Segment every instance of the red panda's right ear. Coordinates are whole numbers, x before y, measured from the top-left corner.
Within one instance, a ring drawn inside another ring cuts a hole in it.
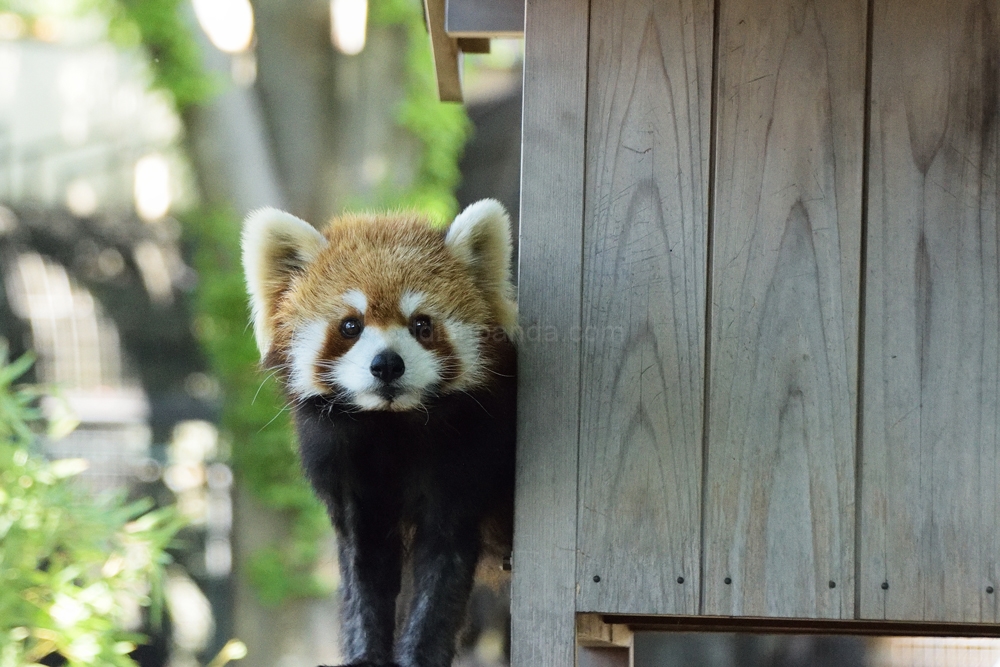
[[[490,302],[501,326],[513,338],[517,329],[517,312],[513,297],[513,287],[510,281],[510,273],[512,246],[509,218],[503,206],[496,200],[484,199],[469,205],[454,220],[445,232],[445,245],[469,270],[478,287]]]
[[[326,244],[326,239],[310,224],[288,213],[272,208],[263,208],[250,213],[244,224],[242,236],[242,260],[252,311],[253,326],[257,344],[262,358],[266,356],[273,340],[274,330],[272,321],[279,299],[286,290],[293,275],[300,271],[314,259]]]

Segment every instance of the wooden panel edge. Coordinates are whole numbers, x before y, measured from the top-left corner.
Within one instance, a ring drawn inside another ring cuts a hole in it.
[[[466,38],[472,38],[493,39],[497,38],[504,39],[520,39],[524,37],[523,31],[473,30],[453,30],[446,33],[449,37],[457,39]]]
[[[455,37],[516,37],[523,36],[525,16],[525,2],[516,0],[445,0],[445,29],[448,34]]]
[[[519,310],[524,334],[519,345],[518,454],[515,507],[514,568],[511,589],[511,667],[572,667],[576,660],[575,631],[576,583],[576,526],[578,471],[580,342],[570,334],[580,325],[588,31],[589,0],[529,0],[527,4],[522,128],[522,185],[519,256]]]
[[[1000,625],[991,623],[972,624],[968,623],[908,622],[873,620],[715,616],[669,616],[606,614],[598,614],[604,624],[625,626],[633,633],[647,631],[770,634],[809,634],[871,636],[964,637],[1000,637]]]

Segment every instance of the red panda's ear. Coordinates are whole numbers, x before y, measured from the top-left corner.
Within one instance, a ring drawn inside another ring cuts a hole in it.
[[[501,204],[494,199],[485,199],[470,205],[456,217],[446,232],[445,243],[452,253],[467,266],[477,284],[491,302],[502,325],[510,333],[516,329],[516,307],[513,303],[513,288],[510,281],[510,270],[512,247],[509,217]]]
[[[325,238],[314,228],[306,222],[290,214],[271,208],[264,208],[251,212],[244,224],[242,238],[242,260],[251,306],[254,331],[258,347],[262,357],[266,356],[273,338],[274,328],[272,321],[279,299],[288,287],[291,277],[315,259],[319,252],[326,244]]]

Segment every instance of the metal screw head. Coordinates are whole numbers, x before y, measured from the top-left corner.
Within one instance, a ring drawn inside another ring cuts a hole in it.
[[[889,583],[886,581],[881,584],[882,591],[883,590],[888,590],[889,588]]]
[[[594,583],[598,583],[601,581],[601,577],[598,575],[594,575],[593,578]]]
[[[994,587],[992,586],[987,586],[986,589],[987,594],[991,594],[994,593]]]
[[[828,585],[830,589],[834,589],[836,586],[836,582],[832,580],[831,579],[828,583]]]
[[[732,583],[732,579],[729,577],[725,577],[724,582],[726,585],[730,585]]]
[[[683,584],[685,580],[683,576],[679,576],[678,578],[677,576],[677,583],[679,584]]]

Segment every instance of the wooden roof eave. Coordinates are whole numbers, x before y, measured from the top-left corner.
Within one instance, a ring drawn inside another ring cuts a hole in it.
[[[462,53],[488,53],[490,38],[518,38],[523,36],[524,14],[524,0],[424,0],[425,9],[440,100],[445,101],[462,102]]]

